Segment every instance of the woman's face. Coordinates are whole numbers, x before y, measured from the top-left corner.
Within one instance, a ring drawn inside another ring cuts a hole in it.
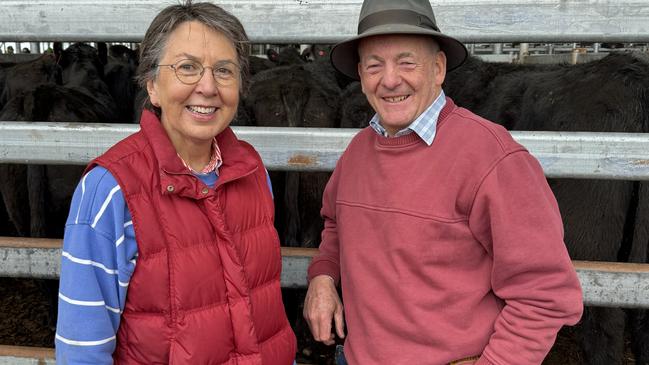
[[[171,66],[159,66],[156,79],[147,83],[147,90],[152,104],[161,108],[161,122],[173,144],[179,152],[186,147],[210,143],[213,138],[227,127],[235,116],[239,100],[240,78],[239,74],[233,75],[237,78],[230,86],[224,86],[216,83],[212,66],[232,63],[238,66],[237,53],[232,43],[224,35],[209,28],[199,22],[191,21],[180,24],[170,35],[162,57],[159,61],[159,65],[174,65],[183,60],[194,60],[206,68],[198,83],[187,85],[179,80]],[[232,68],[238,72],[238,67]]]

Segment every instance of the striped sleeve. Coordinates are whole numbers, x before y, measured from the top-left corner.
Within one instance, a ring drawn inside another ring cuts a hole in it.
[[[61,262],[61,268],[57,330],[55,343],[57,364],[113,364],[112,356],[116,343],[116,335],[125,303],[128,284],[136,264],[137,248],[130,214],[127,208],[121,189],[112,175],[103,167],[96,167],[83,177],[75,191],[66,225]]]

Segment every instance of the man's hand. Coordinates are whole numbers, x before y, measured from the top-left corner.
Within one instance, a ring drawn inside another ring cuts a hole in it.
[[[333,279],[326,275],[318,275],[311,280],[308,289],[305,300],[303,314],[316,341],[322,342],[327,345],[331,345],[335,343],[331,327],[332,319],[334,320],[336,332],[340,338],[344,338],[343,306],[335,287]]]

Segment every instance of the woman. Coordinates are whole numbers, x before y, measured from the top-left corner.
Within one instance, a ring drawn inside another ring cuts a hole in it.
[[[273,204],[266,172],[258,155],[251,146],[238,140],[228,126],[234,117],[247,72],[248,39],[242,26],[236,18],[213,4],[187,2],[165,8],[152,22],[141,45],[141,63],[138,71],[140,84],[147,89],[149,98],[141,119],[141,130],[117,144],[90,164],[75,193],[66,227],[62,258],[58,324],[56,338],[57,362],[64,364],[250,364],[293,364],[296,348],[295,337],[287,321],[281,298],[280,285],[281,261],[278,236],[273,226]]]

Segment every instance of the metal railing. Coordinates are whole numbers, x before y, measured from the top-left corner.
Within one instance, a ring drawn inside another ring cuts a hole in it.
[[[560,178],[587,178],[629,180],[649,180],[649,134],[577,132],[537,132],[511,131],[514,138],[523,145],[540,161],[547,177]],[[139,129],[138,125],[128,124],[41,123],[35,122],[1,122],[0,127],[0,163],[78,164],[83,165],[102,153],[115,143]],[[267,168],[274,170],[331,171],[349,142],[359,130],[353,129],[242,127],[232,127],[240,138],[249,142],[259,151]]]
[[[649,134],[570,132],[512,132],[516,140],[528,148],[541,163],[547,176],[565,178],[596,178],[634,180],[649,180]],[[85,164],[94,157],[99,155],[117,141],[138,130],[138,125],[65,123],[8,122],[0,124],[0,163],[36,163],[57,164],[66,163]],[[233,127],[236,134],[256,147],[268,169],[275,170],[331,171],[350,140],[359,130],[352,129]],[[585,303],[592,305],[630,307],[649,307],[649,286],[643,284],[649,281],[649,265],[612,263],[575,262],[584,292]],[[0,275],[24,277],[58,278],[61,240],[16,238],[0,238]],[[284,248],[282,284],[287,287],[304,287],[306,283],[306,270],[314,250]]]
[[[648,42],[647,25],[649,21],[649,10],[646,0],[590,1],[568,0],[512,0],[504,1],[482,0],[432,0],[439,28],[466,43],[529,42]],[[128,41],[140,41],[149,23],[160,10],[171,3],[157,0],[99,0],[95,1],[73,0],[3,0],[0,9],[0,41]],[[217,3],[239,18],[254,43],[332,43],[355,34],[362,0],[344,0],[340,1],[320,0],[299,1],[291,0],[224,0]]]
[[[649,280],[649,265],[596,262],[575,261],[574,264],[582,286],[585,304],[590,305],[614,307],[644,307],[649,308]],[[58,239],[21,239],[6,237],[0,237],[0,276],[43,278],[54,279],[59,277],[62,241]],[[313,256],[317,253],[317,249],[282,247],[282,274],[281,279],[282,287],[289,288],[305,288],[307,284],[306,277],[306,270]]]

